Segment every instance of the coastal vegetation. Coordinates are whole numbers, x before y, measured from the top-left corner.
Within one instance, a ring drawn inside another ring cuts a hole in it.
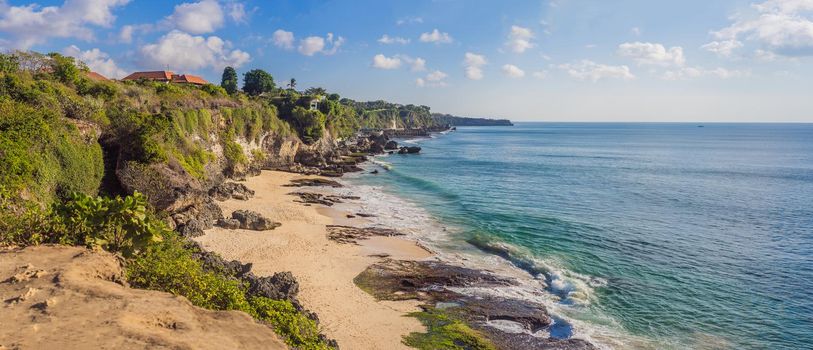
[[[293,162],[294,156],[286,147],[308,152],[350,137],[362,129],[429,128],[438,126],[427,106],[403,105],[383,101],[357,102],[317,86],[298,92],[295,79],[288,81],[286,89],[277,88],[271,75],[257,68],[244,74],[242,91],[238,90],[237,71],[228,66],[224,71],[221,84],[191,85],[146,80],[114,81],[92,78],[86,65],[68,56],[28,52],[0,53],[0,246],[26,246],[44,244],[74,245],[114,252],[122,257],[129,286],[162,291],[183,296],[196,306],[216,310],[240,310],[271,326],[290,346],[300,349],[327,349],[336,345],[321,335],[317,321],[299,305],[287,299],[273,299],[250,292],[248,283],[242,277],[202,262],[200,249],[185,236],[195,219],[179,225],[177,207],[206,208],[197,195],[222,182],[223,178],[244,176],[250,167],[259,168],[270,162]],[[463,348],[488,349],[473,329],[438,312],[415,315],[430,327],[429,334],[413,334],[405,341],[419,348],[453,348],[442,344],[474,344]]]

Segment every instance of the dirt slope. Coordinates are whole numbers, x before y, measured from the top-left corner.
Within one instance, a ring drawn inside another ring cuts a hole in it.
[[[116,282],[122,279],[122,269],[114,256],[103,252],[93,252],[77,247],[55,246],[40,246],[21,249],[0,249],[0,349],[254,349],[288,349],[269,327],[258,323],[246,314],[232,311],[210,311],[193,306],[184,298],[165,293],[127,288]]]

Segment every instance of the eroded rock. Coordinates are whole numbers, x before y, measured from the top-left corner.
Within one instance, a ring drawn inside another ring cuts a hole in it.
[[[404,234],[394,230],[385,228],[373,227],[369,227],[363,228],[338,225],[327,225],[328,238],[339,243],[350,244],[358,244],[358,241],[367,239],[373,236],[385,236],[389,237],[394,236],[400,236]]]
[[[236,210],[231,214],[232,218],[230,219],[222,219],[218,221],[218,225],[224,228],[233,229],[237,228],[251,230],[259,231],[272,230],[277,227],[281,226],[281,224],[273,221],[256,212],[245,210]]]

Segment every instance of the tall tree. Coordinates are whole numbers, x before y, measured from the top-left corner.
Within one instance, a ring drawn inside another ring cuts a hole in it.
[[[296,86],[296,80],[295,78],[291,78],[288,84],[287,83],[288,88],[295,90]]]
[[[259,95],[265,92],[271,92],[275,88],[275,84],[272,75],[260,69],[254,69],[244,74],[244,82],[243,91],[250,95],[254,96]]]
[[[235,94],[238,90],[238,79],[236,70],[230,66],[226,66],[223,72],[220,86],[225,89],[227,93],[231,95]]]

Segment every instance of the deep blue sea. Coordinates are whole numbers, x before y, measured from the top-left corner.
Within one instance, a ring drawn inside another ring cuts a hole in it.
[[[421,155],[389,155],[376,162],[382,171],[377,175],[363,175],[360,180],[414,203],[451,229],[436,234],[449,236],[447,246],[478,250],[525,271],[544,282],[541,292],[555,295],[563,317],[577,324],[574,336],[586,335],[607,347],[667,349],[813,349],[813,124],[716,124],[622,123],[519,123],[513,127],[468,127],[429,139],[410,141],[422,147]]]

